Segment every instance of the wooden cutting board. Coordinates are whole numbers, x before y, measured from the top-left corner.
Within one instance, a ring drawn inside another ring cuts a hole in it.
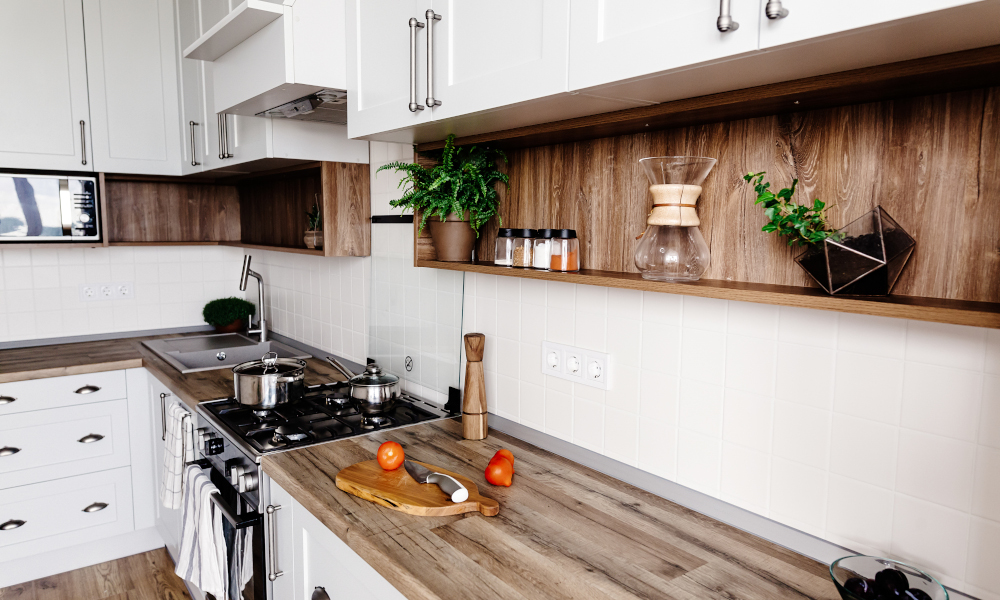
[[[494,500],[480,495],[476,484],[466,477],[430,464],[414,461],[433,471],[452,476],[469,490],[469,499],[460,503],[453,503],[445,493],[435,484],[418,484],[402,466],[392,471],[383,470],[375,459],[354,464],[341,470],[336,477],[336,484],[339,489],[391,509],[410,514],[425,516],[446,516],[478,511],[487,516],[496,516],[499,511],[499,504]]]

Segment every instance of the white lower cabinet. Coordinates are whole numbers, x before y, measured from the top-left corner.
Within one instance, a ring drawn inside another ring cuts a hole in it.
[[[164,445],[165,429],[164,418],[172,404],[180,402],[171,391],[154,377],[148,377],[149,399],[153,409],[152,427],[148,434],[151,440],[153,452],[153,484],[155,527],[160,534],[169,553],[175,561],[178,556],[181,531],[182,513],[181,508],[173,509],[163,506],[158,494],[165,450]]]
[[[281,505],[281,509],[273,513],[277,544],[269,558],[273,558],[284,574],[274,582],[274,597],[283,600],[405,600],[404,596],[353,550],[284,490],[274,482],[270,481],[270,505]]]

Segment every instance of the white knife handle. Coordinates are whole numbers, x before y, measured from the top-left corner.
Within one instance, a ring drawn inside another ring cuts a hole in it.
[[[427,482],[437,484],[444,493],[450,496],[451,501],[457,503],[466,501],[469,496],[468,490],[460,483],[455,479],[447,475],[439,473],[433,473],[427,477]]]

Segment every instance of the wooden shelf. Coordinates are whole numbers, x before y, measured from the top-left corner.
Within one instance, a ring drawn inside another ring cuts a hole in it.
[[[703,280],[687,283],[647,281],[636,273],[590,270],[582,270],[577,273],[563,273],[496,266],[492,263],[463,263],[428,260],[417,260],[415,266],[543,280],[713,298],[898,318],[992,328],[1000,328],[1000,303],[977,302],[892,295],[887,297],[853,297],[831,296],[817,288],[811,288],[717,280]]]
[[[155,241],[149,242],[117,241],[119,242],[109,242],[108,246],[115,247],[141,247],[164,246],[200,246],[219,245],[219,242],[211,241],[180,241],[158,242]]]
[[[283,5],[262,0],[245,0],[183,52],[184,58],[212,61],[216,60],[278,18],[283,15]]]
[[[273,246],[256,244],[249,244],[238,242],[219,242],[219,245],[245,248],[250,249],[256,249],[269,251],[302,254],[317,256],[324,256],[326,255],[323,249],[313,249],[294,247]]]

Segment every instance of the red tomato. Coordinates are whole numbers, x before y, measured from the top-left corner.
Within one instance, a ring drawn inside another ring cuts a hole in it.
[[[394,470],[399,468],[404,462],[404,451],[400,444],[394,441],[388,441],[381,444],[377,452],[377,459],[380,466],[385,470]]]
[[[485,471],[485,479],[492,485],[509,487],[512,483],[513,471],[513,467],[508,459],[502,456],[498,456],[491,460]]]

